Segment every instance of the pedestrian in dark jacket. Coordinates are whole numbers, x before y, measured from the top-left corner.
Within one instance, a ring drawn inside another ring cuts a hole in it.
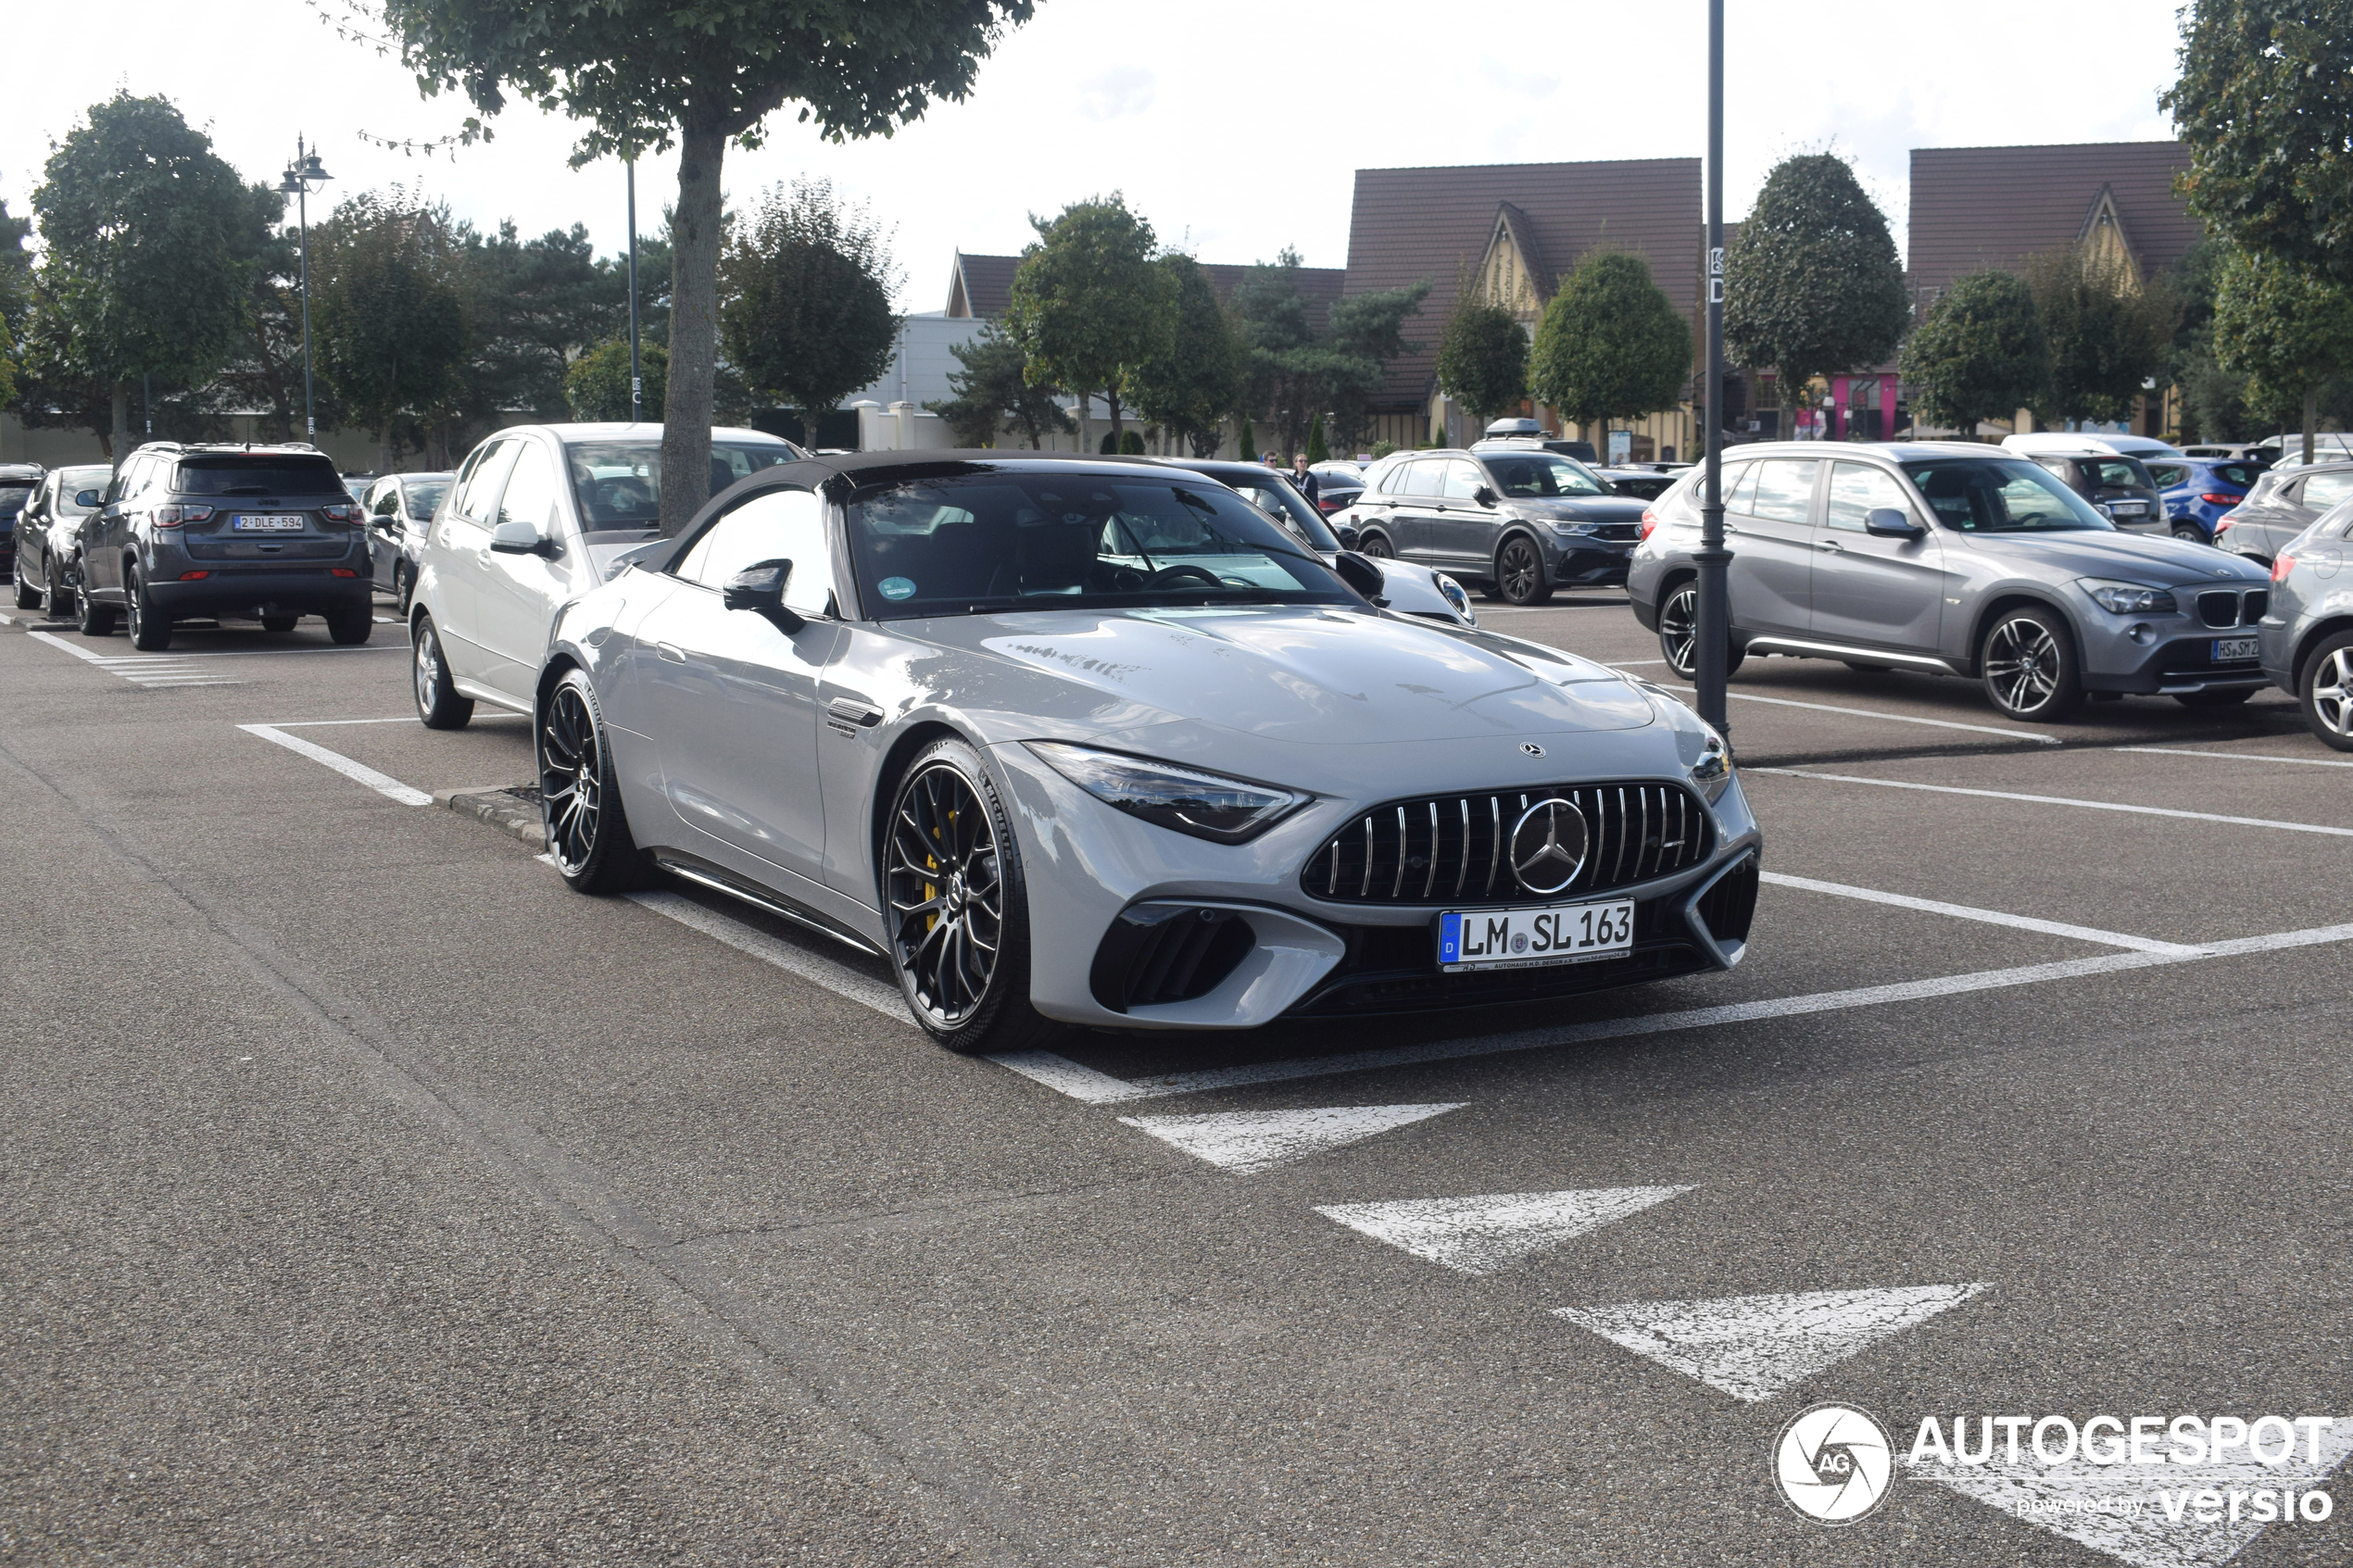
[[[1295,483],[1312,505],[1317,501],[1319,486],[1317,477],[1310,470],[1306,454],[1302,452],[1294,455],[1294,466],[1293,476]]]

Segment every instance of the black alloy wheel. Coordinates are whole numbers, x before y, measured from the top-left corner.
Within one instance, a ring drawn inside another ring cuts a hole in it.
[[[2033,722],[2051,722],[2070,715],[2085,699],[2079,665],[2070,632],[2052,610],[2018,608],[2003,615],[1987,633],[1980,657],[1982,684],[1994,705],[2008,718]]]
[[[1516,533],[1507,538],[1498,549],[1494,569],[1494,579],[1504,601],[1519,608],[1544,604],[1553,596],[1554,587],[1547,578],[1541,551],[1527,535]]]
[[[892,960],[905,997],[918,1022],[939,1045],[962,1053],[1018,1048],[1036,1044],[1056,1032],[1030,1005],[1026,890],[1012,824],[975,750],[960,740],[943,738],[918,755],[900,778],[886,830],[884,886]]]
[[[1696,639],[1699,596],[1696,580],[1688,578],[1676,585],[1660,606],[1657,633],[1661,651],[1671,671],[1687,682],[1696,681]],[[1728,644],[1725,671],[1728,679],[1744,663],[1745,650]]]
[[[412,630],[412,693],[421,721],[429,729],[454,730],[465,727],[474,712],[474,701],[457,693],[433,621],[429,614],[419,614]]]
[[[575,668],[565,672],[542,706],[536,728],[536,761],[547,848],[560,873],[573,889],[589,894],[619,893],[637,884],[642,859],[627,826],[609,747],[587,675]]]
[[[91,637],[105,637],[112,634],[118,613],[113,606],[97,603],[87,588],[87,575],[85,570],[83,589],[78,595],[79,611],[77,628],[81,634]]]
[[[125,600],[130,638],[134,648],[147,653],[168,650],[172,637],[171,621],[155,606],[148,596],[143,575],[134,566],[126,571]]]

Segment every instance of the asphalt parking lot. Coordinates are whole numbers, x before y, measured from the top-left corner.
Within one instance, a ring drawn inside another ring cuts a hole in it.
[[[2133,697],[2048,729],[2007,723],[1969,683],[1753,659],[1731,684],[1732,738],[1768,840],[1755,943],[1738,971],[1536,1008],[1201,1037],[1083,1036],[1052,1054],[966,1060],[927,1045],[877,965],[683,888],[600,901],[571,894],[529,847],[436,798],[528,780],[527,723],[487,714],[457,734],[415,723],[398,626],[339,650],[313,620],[287,636],[189,627],[158,657],[19,614],[0,628],[0,796],[7,922],[0,1562],[1215,1564],[2315,1564],[2353,1562],[2353,1524],[2167,1518],[2157,1487],[2273,1486],[2241,1459],[2146,1477],[2012,1462],[1904,1465],[1869,1518],[1826,1529],[1782,1500],[1770,1455],[1792,1416],[1827,1400],[1873,1412],[1904,1455],[1925,1417],[2336,1417],[2280,1476],[2321,1491],[2353,1446],[2353,1178],[2347,1008],[2353,978],[2353,763],[2313,742],[2282,694],[2221,711]],[[1621,596],[1592,594],[1483,622],[1665,679]],[[2089,1507],[2128,1481],[2145,1512]]]

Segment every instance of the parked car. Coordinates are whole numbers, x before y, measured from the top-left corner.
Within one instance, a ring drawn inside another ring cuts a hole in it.
[[[48,471],[24,504],[16,530],[16,550],[12,571],[17,608],[29,609],[41,605],[51,619],[65,619],[74,612],[82,521],[97,512],[100,497],[114,474],[110,465],[75,465]]]
[[[2259,630],[2262,668],[2277,686],[2297,697],[2312,734],[2335,750],[2353,751],[2353,500],[2339,505],[2292,541],[2273,558],[2271,604]]]
[[[1724,459],[1733,669],[1750,653],[1833,659],[1875,674],[1893,668],[1979,679],[1995,708],[2012,719],[2045,722],[2067,716],[2091,693],[2165,694],[2195,708],[2240,702],[2264,684],[2254,631],[2268,607],[2269,581],[2254,564],[2169,536],[2124,532],[2043,463],[1976,444],[1918,443],[1824,449],[1812,442],[1750,446]],[[1635,554],[1629,589],[1636,618],[1657,633],[1669,668],[1687,680],[1695,672],[1697,477],[1690,474],[1651,508],[1655,524]]]
[[[0,464],[0,557],[5,557],[14,576],[19,521],[24,508],[39,485],[46,470],[37,464]],[[23,603],[25,593],[22,579],[16,578],[19,608],[32,608]]]
[[[1365,488],[1364,469],[1352,461],[1331,460],[1311,466],[1309,472],[1316,478],[1318,489],[1313,505],[1327,518],[1353,504]]]
[[[1682,470],[1681,464],[1671,468],[1662,465],[1621,466],[1593,470],[1614,493],[1645,501],[1655,499],[1674,484]]]
[[[85,635],[107,635],[119,613],[127,617],[133,646],[146,652],[169,648],[175,621],[258,619],[267,632],[290,631],[306,613],[322,616],[338,645],[366,643],[373,624],[366,540],[359,511],[329,458],[304,444],[273,446],[149,443],[132,452],[103,494],[100,511],[83,523],[79,627]]]
[[[2109,452],[2135,458],[2145,462],[2186,456],[2179,447],[2157,438],[2132,434],[2090,432],[2038,432],[2005,436],[2000,445],[2007,450],[2032,457],[2070,454],[2084,451]]]
[[[2278,468],[2264,471],[2244,500],[2217,521],[2214,542],[2221,547],[2268,567],[2280,547],[2341,502],[2353,497],[2353,461],[2321,465]]]
[[[1546,431],[1540,421],[1530,419],[1498,419],[1488,425],[1474,448],[1491,442],[1508,442],[1518,443],[1558,453],[1590,466],[1600,460],[1592,442],[1560,437]]]
[[[379,476],[371,473],[342,474],[343,483],[355,501],[363,502]]]
[[[427,532],[435,510],[455,477],[448,471],[428,471],[388,476],[374,482],[364,494],[361,502],[369,528],[372,583],[377,591],[394,596],[405,619],[409,611]]]
[[[461,728],[479,701],[528,713],[551,621],[559,605],[606,580],[623,555],[659,536],[661,431],[660,425],[585,423],[509,428],[487,438],[469,454],[436,508],[415,574],[409,613],[414,694],[421,720],[431,729]],[[718,494],[746,476],[801,457],[794,445],[753,429],[714,430],[709,494]]]
[[[2187,457],[2246,462],[2259,469],[2269,465],[2271,459],[2261,452],[2258,443],[2220,442],[2183,444],[2179,450]]]
[[[1368,556],[1391,557],[1448,573],[1519,607],[1544,603],[1557,588],[1623,583],[1644,506],[1640,500],[1616,495],[1589,468],[1560,454],[1519,444],[1483,444],[1475,449],[1420,451],[1383,466],[1360,501],[1333,520],[1357,529],[1358,549]]]
[[[2303,457],[2303,437],[2300,431],[2274,434],[2255,445],[2254,453],[2274,467],[2303,467],[2353,460],[2353,433],[2338,432],[2315,433],[2313,465],[2305,464]]]
[[[2172,536],[2207,544],[2213,544],[2215,529],[2222,517],[2244,500],[2256,483],[2260,470],[2257,464],[2241,461],[2188,458],[2178,459],[2153,459],[2145,464],[2159,491]]]
[[[1393,611],[1466,625],[1477,624],[1467,593],[1459,583],[1443,573],[1392,559],[1378,560],[1353,553],[1289,479],[1255,464],[1205,459],[1160,458],[1158,462],[1201,473],[1219,481],[1272,516],[1367,598]],[[1352,558],[1345,566],[1340,558],[1345,554]]]
[[[2123,530],[2143,533],[2171,533],[2161,495],[2149,470],[2136,458],[2098,449],[2082,448],[2071,452],[2040,449],[2023,455],[2053,473]]]
[[[617,891],[651,865],[831,934],[889,962],[918,1022],[949,1049],[1000,1051],[1047,1043],[1060,1028],[1230,1031],[1296,1016],[1340,1017],[1554,997],[1733,966],[1749,939],[1761,837],[1718,736],[1662,690],[1583,659],[1482,631],[1380,614],[1239,496],[1164,468],[981,453],[885,453],[790,463],[734,486],[668,540],[561,609],[534,688],[536,759],[552,859],[577,890]]]

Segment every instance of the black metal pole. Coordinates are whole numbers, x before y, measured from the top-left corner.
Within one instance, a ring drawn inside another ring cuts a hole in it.
[[[1708,0],[1708,119],[1706,169],[1706,259],[1705,373],[1703,417],[1705,445],[1702,542],[1693,558],[1698,570],[1698,598],[1694,661],[1698,712],[1705,721],[1729,736],[1726,694],[1726,671],[1729,650],[1729,601],[1721,475],[1723,358],[1723,0]]]
[[[634,157],[625,160],[627,178],[628,262],[627,266],[632,422],[643,422],[642,386],[639,358],[639,332],[634,169]]]
[[[308,293],[307,181],[298,181],[298,215],[300,229],[300,288],[305,388],[306,440],[315,441],[315,419],[309,307]]]

